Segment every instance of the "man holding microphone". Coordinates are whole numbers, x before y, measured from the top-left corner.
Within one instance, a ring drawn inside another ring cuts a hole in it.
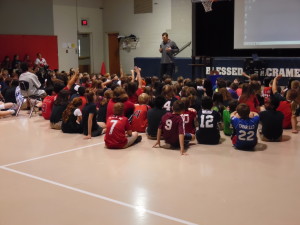
[[[160,53],[162,53],[161,63],[160,78],[162,78],[164,74],[171,76],[171,79],[175,69],[174,58],[174,54],[179,52],[179,48],[177,47],[176,43],[168,38],[168,33],[163,33],[162,36],[162,42],[159,49]]]

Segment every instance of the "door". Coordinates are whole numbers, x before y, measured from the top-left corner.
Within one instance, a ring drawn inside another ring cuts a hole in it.
[[[108,36],[109,54],[109,64],[110,74],[120,74],[120,57],[119,46],[118,33],[109,33]]]
[[[79,71],[85,73],[83,72],[91,73],[91,53],[90,38],[90,34],[78,34],[78,57]]]

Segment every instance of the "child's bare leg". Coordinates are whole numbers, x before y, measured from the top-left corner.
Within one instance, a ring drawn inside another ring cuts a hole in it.
[[[160,147],[163,147],[161,148],[167,149],[171,149],[172,147],[170,144],[166,143]]]
[[[132,132],[132,135],[129,137],[127,137],[128,141],[125,147],[123,148],[126,148],[130,146],[134,143],[138,136],[138,132]]]
[[[37,101],[36,105],[35,106],[39,108],[43,107],[42,106],[42,101]]]
[[[297,118],[294,114],[291,119],[292,129],[292,133],[298,133],[297,126]]]
[[[10,116],[16,112],[13,110],[8,110],[6,111],[0,111],[0,118]]]
[[[97,122],[98,125],[103,128],[106,128],[106,124],[103,122]]]
[[[14,103],[9,103],[11,102],[7,103],[0,102],[0,110],[5,109],[9,109],[13,107],[14,105]]]
[[[195,139],[195,135],[193,134],[191,134],[192,138],[191,141],[194,141]]]

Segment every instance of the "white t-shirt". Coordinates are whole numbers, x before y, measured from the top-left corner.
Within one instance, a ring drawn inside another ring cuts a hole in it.
[[[41,67],[45,67],[43,66],[47,65],[47,63],[45,59],[43,57],[42,59],[36,58],[35,63],[37,65]]]
[[[82,116],[82,113],[80,109],[78,107],[74,112],[74,116],[78,116],[76,117],[81,116]]]

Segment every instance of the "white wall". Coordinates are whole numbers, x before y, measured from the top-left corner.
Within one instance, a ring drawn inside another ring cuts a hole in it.
[[[76,5],[75,0],[53,0],[53,7],[54,29],[54,33],[58,38],[58,50],[59,66],[59,70],[64,70],[68,71],[71,67],[76,68],[78,67],[78,56],[76,53],[75,49],[68,49],[62,47],[64,43],[77,43],[77,35],[76,12]],[[66,51],[68,50],[68,54]]]
[[[53,21],[52,0],[28,0],[24,1],[16,0],[0,0],[0,34],[37,35],[53,35]]]
[[[70,48],[68,49],[63,46],[66,43],[73,43],[77,46],[77,33],[89,33],[91,36],[91,56],[92,60],[91,64],[91,72],[99,72],[101,64],[103,60],[103,37],[102,14],[102,10],[100,9],[102,5],[102,0],[53,0],[54,34],[58,36],[58,45],[59,67],[60,70],[69,70],[71,67],[76,68],[78,67],[78,57],[76,48]],[[81,26],[81,21],[82,17],[88,19],[89,24],[86,28]]]
[[[78,23],[79,33],[90,33],[91,47],[91,72],[100,73],[101,65],[104,60],[103,33],[103,19],[102,4],[102,0],[78,0]],[[88,26],[81,26],[81,19],[88,19]]]
[[[145,14],[134,14],[133,6],[134,0],[104,0],[104,30],[105,34],[112,32],[117,32],[121,35],[126,35],[135,34],[140,40],[137,49],[133,49],[129,52],[120,49],[121,64],[125,72],[129,72],[134,65],[134,57],[160,57],[160,54],[158,50],[161,42],[161,35],[164,31],[169,33],[169,38],[175,41],[179,47],[192,40],[192,5],[190,0],[153,0],[153,13]],[[177,56],[182,57],[191,57],[191,49],[190,47]],[[107,43],[105,56],[107,68],[109,63],[107,49]]]

